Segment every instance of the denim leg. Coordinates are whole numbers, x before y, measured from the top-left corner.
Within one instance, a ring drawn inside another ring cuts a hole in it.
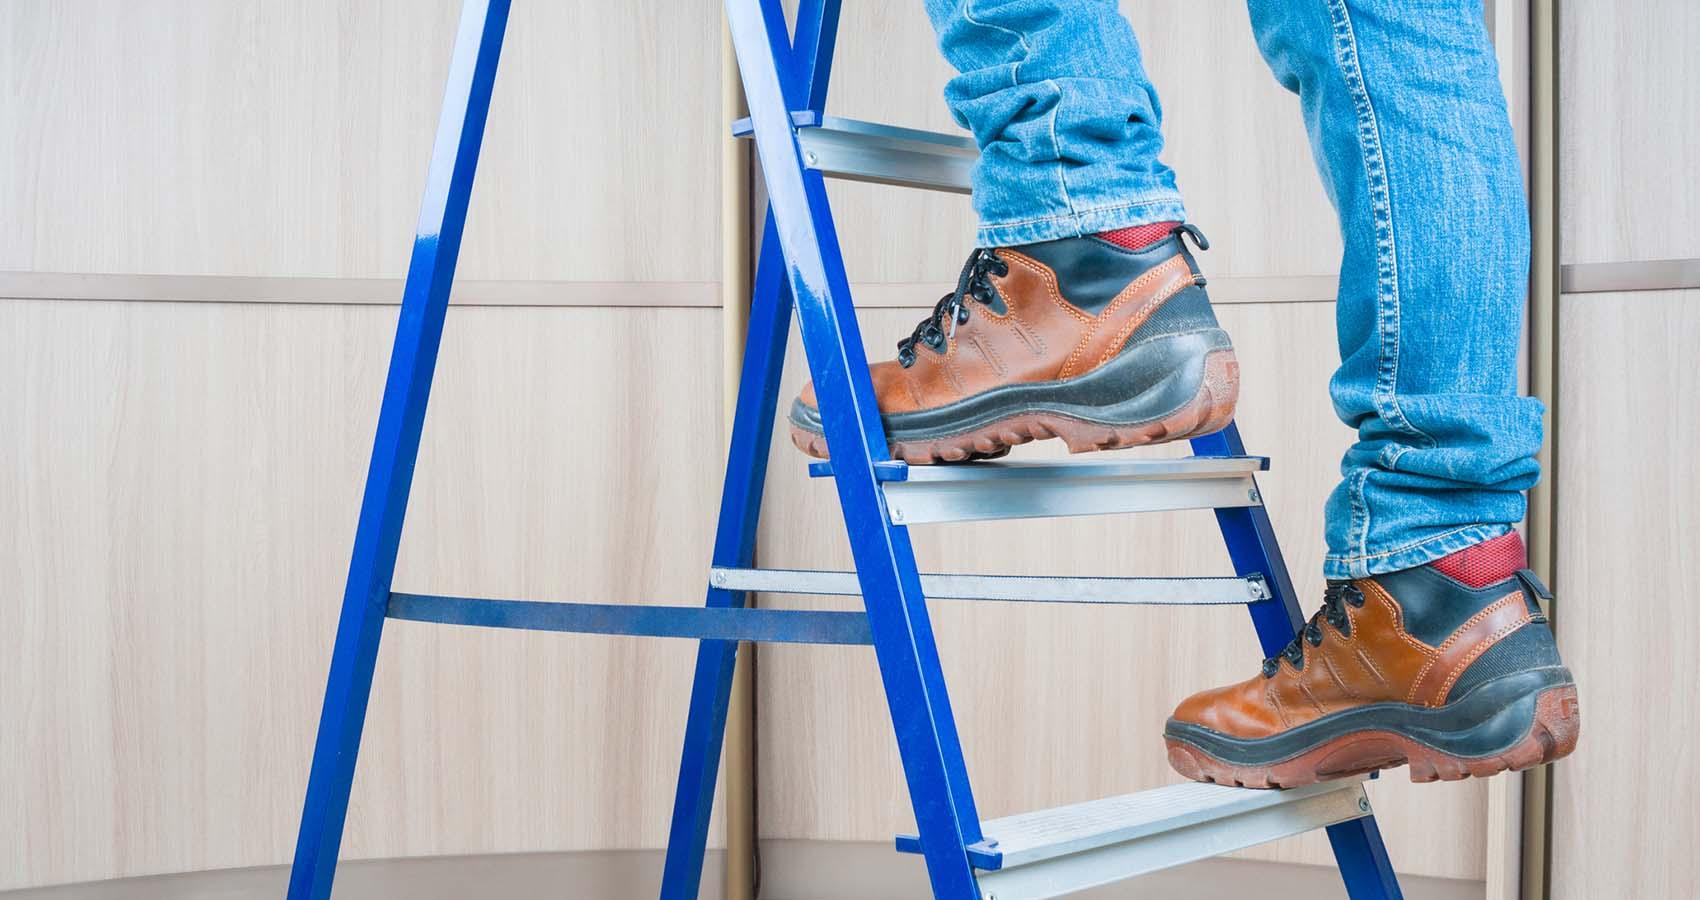
[[[1329,385],[1337,413],[1359,436],[1342,461],[1343,481],[1327,501],[1325,574],[1332,578],[1358,577],[1412,567],[1505,532],[1525,515],[1524,491],[1537,481],[1543,406],[1517,393],[1518,346],[1526,297],[1529,240],[1525,199],[1514,140],[1479,0],[1323,0],[1306,3],[1248,0],[1259,47],[1282,84],[1299,95],[1317,166],[1339,216],[1344,246],[1336,317],[1342,362]]]
[[[977,240],[981,246],[1005,246],[1083,235],[1116,228],[1186,218],[1172,171],[1161,162],[1161,108],[1145,72],[1134,31],[1111,0],[926,0],[944,57],[960,72],[946,87],[946,100],[957,122],[972,132],[982,154],[974,176],[973,200],[981,223]]]

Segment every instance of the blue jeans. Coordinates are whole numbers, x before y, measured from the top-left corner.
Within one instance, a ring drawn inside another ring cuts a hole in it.
[[[1413,567],[1506,532],[1525,515],[1524,492],[1537,481],[1543,404],[1517,393],[1517,360],[1528,267],[1527,213],[1514,140],[1479,0],[1249,0],[1250,15],[1260,48],[1280,83],[1299,95],[1317,166],[1339,217],[1344,248],[1336,303],[1340,364],[1329,385],[1336,412],[1358,435],[1342,462],[1342,481],[1327,502],[1327,578],[1359,577]],[[1186,217],[1173,173],[1161,160],[1161,106],[1144,70],[1135,34],[1112,0],[927,0],[945,57],[960,71],[945,91],[956,120],[972,131],[983,153],[973,183],[982,245],[1004,247]]]

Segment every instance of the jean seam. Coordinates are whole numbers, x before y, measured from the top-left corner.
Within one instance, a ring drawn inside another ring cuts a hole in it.
[[[1356,546],[1360,554],[1367,554],[1369,515],[1366,484],[1369,473],[1367,469],[1358,473],[1356,483],[1348,493],[1351,501],[1352,510],[1351,531],[1348,535],[1347,547]],[[1351,535],[1355,532],[1355,541]]]
[[[1060,86],[1052,79],[1046,79],[1044,83],[1057,93],[1057,99],[1049,118],[1048,127],[1053,146],[1053,153],[1056,159],[1056,172],[1063,201],[1067,206],[1071,215],[1079,216],[1068,187],[1065,165],[1057,131],[1057,123],[1065,95]]]
[[[1385,571],[1396,571],[1426,564],[1460,550],[1511,532],[1512,526],[1502,523],[1480,523],[1456,528],[1378,553],[1360,556],[1342,556],[1330,554],[1325,560],[1325,568],[1339,567],[1347,571],[1347,578],[1373,577],[1372,568],[1391,562],[1396,568],[1389,568]]]
[[[1340,561],[1347,562],[1377,559],[1418,548],[1429,543],[1439,541],[1473,529],[1484,527],[1485,523],[1475,523],[1440,532],[1402,545],[1371,553],[1366,548],[1358,554],[1334,557]]]
[[[1344,0],[1326,0],[1335,35],[1335,61],[1356,113],[1358,140],[1374,224],[1377,265],[1377,381],[1372,397],[1377,413],[1395,429],[1420,440],[1430,449],[1438,445],[1434,438],[1411,423],[1398,402],[1397,387],[1400,357],[1400,299],[1396,237],[1393,222],[1391,193],[1376,111],[1366,85],[1358,55],[1355,32]],[[1362,555],[1368,551],[1367,469],[1357,478],[1350,492],[1354,510],[1354,526],[1358,525],[1356,510],[1363,510],[1362,524],[1355,543]],[[1403,452],[1396,452],[1386,464],[1391,469]]]
[[[973,0],[964,0],[962,9],[964,19],[969,23],[980,27],[998,30],[1015,37],[1023,52],[1023,58],[1010,66],[1011,87],[1018,87],[1020,83],[1018,71],[1020,66],[1032,53],[1032,49],[1021,32],[997,24],[976,19],[973,14],[972,7]]]
[[[1048,129],[1053,146],[1053,153],[1057,160],[1056,167],[1059,189],[1071,215],[1077,215],[1069,190],[1056,124],[1065,94],[1055,80],[1046,78],[1042,83],[1055,92],[1057,99],[1049,118]],[[1010,66],[1011,87],[1020,86],[1019,67],[1032,53],[1032,49],[1021,32],[997,24],[976,19],[972,10],[973,0],[964,0],[962,9],[964,19],[971,24],[981,27],[995,29],[1014,36],[1023,53],[1023,58]]]
[[[1179,196],[1173,196],[1112,205],[1092,207],[1065,214],[1051,215],[1026,219],[985,223],[981,223],[980,229],[996,229],[1043,223],[1064,221],[1078,218],[1085,215],[1167,204],[1180,205]]]
[[[1358,120],[1358,137],[1376,232],[1378,304],[1378,331],[1382,339],[1379,346],[1376,400],[1381,414],[1396,428],[1436,446],[1434,439],[1409,422],[1398,402],[1397,381],[1400,358],[1400,299],[1396,237],[1393,224],[1391,192],[1377,114],[1364,77],[1358,55],[1355,34],[1344,0],[1328,0],[1336,31],[1336,58]]]

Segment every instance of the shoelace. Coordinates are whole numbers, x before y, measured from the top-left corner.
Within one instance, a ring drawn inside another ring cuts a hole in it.
[[[1304,643],[1314,648],[1321,645],[1325,633],[1321,625],[1324,620],[1343,637],[1350,636],[1350,619],[1344,607],[1362,608],[1365,600],[1361,590],[1351,581],[1332,581],[1327,584],[1323,607],[1313,615],[1297,636],[1276,656],[1264,660],[1262,670],[1263,677],[1272,678],[1279,669],[1279,662],[1283,657],[1296,668],[1302,670],[1304,663]]]
[[[898,342],[898,363],[905,368],[912,366],[916,358],[915,346],[922,343],[941,354],[948,339],[954,336],[956,326],[966,322],[969,317],[969,309],[965,301],[968,296],[981,303],[990,304],[993,298],[991,285],[987,279],[992,275],[1000,277],[1008,273],[1008,265],[992,248],[976,248],[971,253],[960,274],[956,289],[940,298],[929,317],[918,324],[910,336]],[[944,325],[947,316],[951,319],[948,334]]]

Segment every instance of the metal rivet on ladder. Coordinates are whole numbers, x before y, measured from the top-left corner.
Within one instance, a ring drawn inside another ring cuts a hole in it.
[[[812,151],[805,151],[804,156],[805,163],[809,166],[813,167],[817,165],[819,161],[816,153]]]
[[[1361,811],[1366,813],[1370,812],[1370,804],[1367,796],[1363,796],[1358,799],[1358,806]]]

